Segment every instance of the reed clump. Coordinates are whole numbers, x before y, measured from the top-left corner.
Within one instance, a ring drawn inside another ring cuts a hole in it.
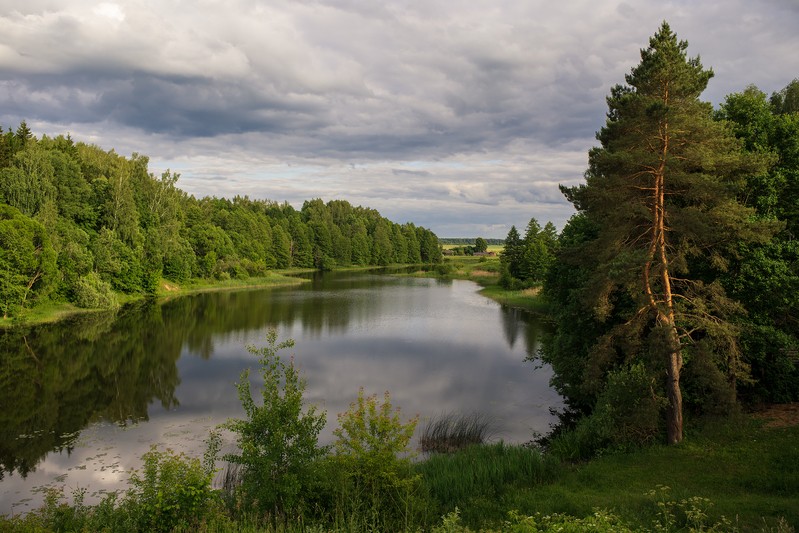
[[[419,440],[419,450],[424,453],[452,453],[472,445],[483,444],[491,437],[491,421],[488,416],[478,413],[463,415],[450,413],[435,418],[427,422],[423,428]]]

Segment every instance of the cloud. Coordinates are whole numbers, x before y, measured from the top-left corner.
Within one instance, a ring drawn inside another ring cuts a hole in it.
[[[595,131],[604,124],[605,96],[639,60],[639,52],[664,18],[716,74],[705,96],[715,104],[753,82],[769,93],[782,87],[799,74],[798,4],[787,0],[767,0],[756,5],[742,1],[690,3],[683,0],[630,2],[580,0],[566,3],[497,1],[462,4],[450,0],[370,3],[343,0],[199,3],[187,10],[177,3],[136,0],[113,2],[32,0],[0,11],[0,121],[7,128],[25,118],[37,133],[59,134],[65,131],[120,152],[136,151],[150,155],[154,171],[180,167],[187,192],[220,196],[244,190],[292,201],[302,195],[370,201],[369,207],[430,221],[438,234],[456,229],[461,236],[480,229],[467,221],[492,209],[497,220],[492,227],[505,228],[511,212],[520,226],[531,216],[563,223],[572,211],[558,196],[556,184],[579,182]],[[468,214],[463,220],[440,218],[445,211]]]

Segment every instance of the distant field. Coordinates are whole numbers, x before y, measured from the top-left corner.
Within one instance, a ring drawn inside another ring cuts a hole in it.
[[[505,245],[487,245],[487,251],[492,252],[498,253],[502,251]],[[460,244],[442,244],[442,248],[446,250],[460,247],[469,246],[473,246],[473,244],[468,245]]]

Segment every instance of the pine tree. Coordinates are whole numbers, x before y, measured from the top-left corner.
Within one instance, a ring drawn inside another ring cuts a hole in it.
[[[592,276],[586,290],[586,301],[599,319],[615,325],[598,340],[591,352],[589,365],[606,368],[643,358],[651,372],[665,377],[664,386],[667,398],[666,429],[669,444],[682,441],[683,413],[680,377],[686,355],[715,354],[717,368],[724,368],[731,385],[745,370],[739,363],[734,330],[726,318],[739,310],[714,279],[711,272],[725,269],[726,256],[733,243],[769,237],[769,231],[750,222],[751,211],[738,203],[734,194],[743,174],[758,170],[762,160],[742,155],[737,142],[722,124],[713,120],[711,104],[698,100],[713,73],[703,68],[699,58],[686,58],[687,42],[679,41],[665,21],[641,54],[641,62],[626,77],[627,85],[614,87],[608,99],[607,123],[596,136],[602,145],[591,150],[585,185],[563,190],[574,206],[599,228],[598,238],[586,244],[580,257],[584,266],[591,262]]]

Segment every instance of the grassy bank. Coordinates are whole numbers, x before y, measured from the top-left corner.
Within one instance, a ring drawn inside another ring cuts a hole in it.
[[[507,290],[499,285],[500,271],[500,259],[496,256],[445,256],[443,262],[440,266],[425,271],[420,270],[410,275],[422,277],[435,277],[470,280],[481,286],[480,294],[508,306],[524,309],[539,313],[546,313],[546,304],[540,296],[540,288],[532,288],[521,290]]]
[[[184,295],[203,292],[250,289],[303,284],[305,280],[292,276],[296,274],[315,271],[312,269],[291,269],[269,272],[266,276],[223,280],[195,279],[181,284],[162,279],[155,297],[159,299],[168,299]],[[31,325],[55,322],[76,314],[106,311],[106,309],[88,309],[78,307],[71,303],[59,302],[46,302],[30,309],[26,309],[19,316],[12,318],[0,318],[0,328],[6,328],[18,325]],[[122,293],[114,293],[120,305],[143,299],[148,296],[142,295],[133,295]]]
[[[608,454],[583,464],[538,465],[531,475],[523,477],[509,475],[505,483],[470,486],[469,490],[459,492],[457,484],[472,483],[482,475],[475,474],[465,481],[449,480],[442,483],[435,480],[447,478],[427,475],[428,469],[434,472],[447,469],[433,463],[421,465],[425,480],[433,480],[432,494],[459,494],[454,498],[441,498],[443,511],[452,511],[458,506],[462,522],[475,529],[486,526],[497,527],[512,509],[524,515],[563,513],[578,518],[590,517],[597,508],[608,511],[634,530],[657,530],[657,523],[665,524],[667,512],[673,514],[675,523],[665,531],[684,531],[689,529],[690,515],[704,515],[705,526],[730,522],[718,531],[788,531],[799,526],[799,426],[769,427],[766,421],[750,416],[740,416],[730,419],[706,422],[703,427],[694,427],[686,441],[677,446],[656,446],[629,453]],[[448,470],[478,469],[484,471],[486,465],[477,461],[463,463],[465,457],[451,456],[444,459],[452,463]]]

